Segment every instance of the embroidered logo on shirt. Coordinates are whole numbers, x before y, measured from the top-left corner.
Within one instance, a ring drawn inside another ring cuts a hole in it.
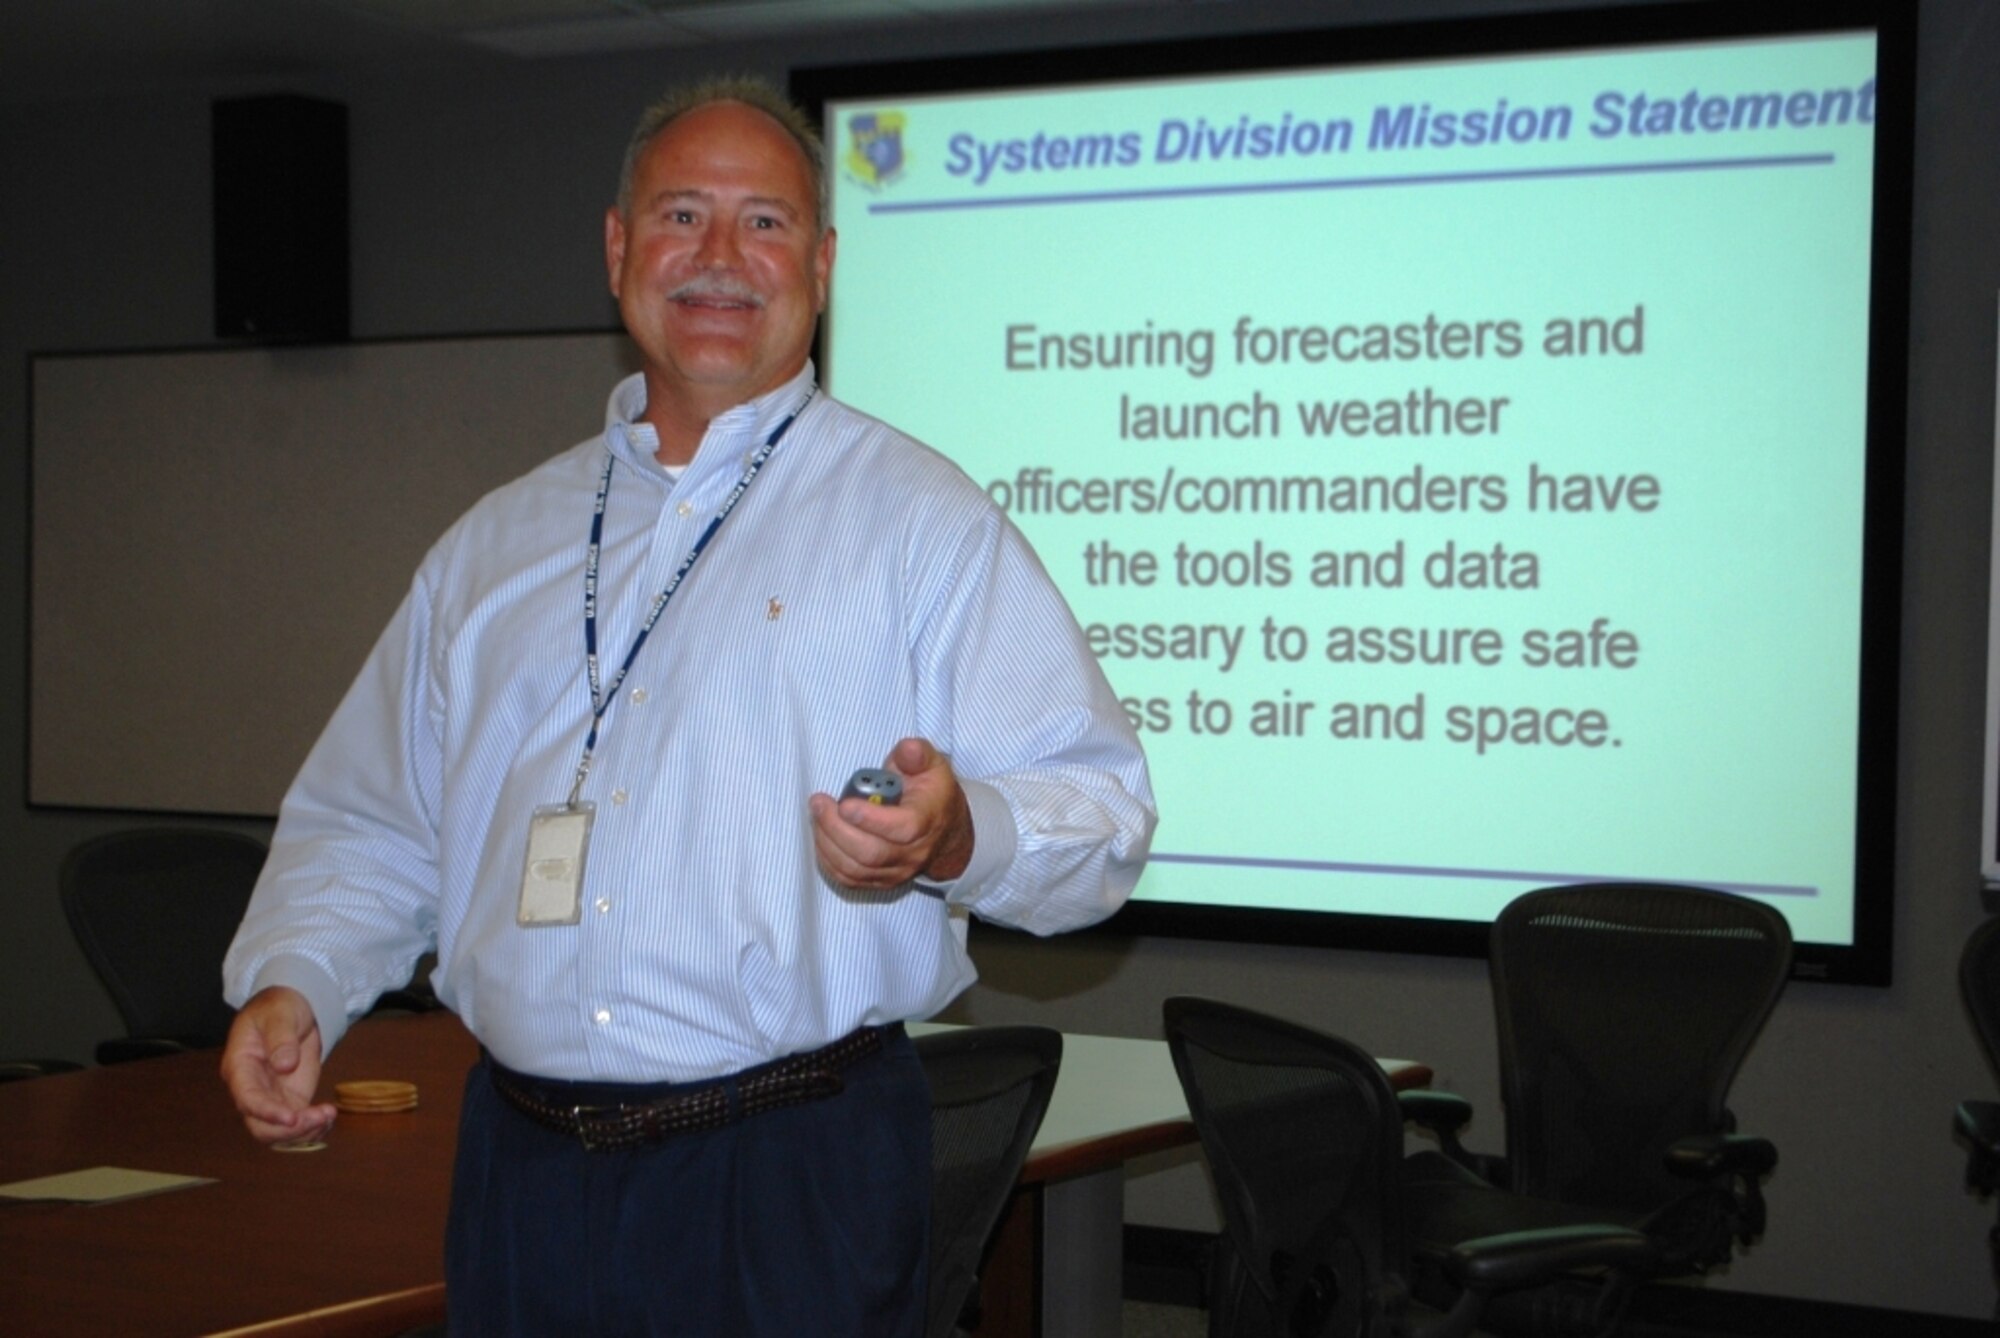
[[[784,607],[776,597],[772,596],[768,600],[767,615],[767,620],[777,620],[780,616]]]

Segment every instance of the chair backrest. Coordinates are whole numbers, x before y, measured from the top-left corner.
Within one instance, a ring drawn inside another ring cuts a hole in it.
[[[977,1280],[981,1259],[1035,1138],[1057,1079],[1062,1051],[1062,1034],[1045,1026],[969,1027],[922,1035],[914,1043],[931,1087],[933,1176],[926,1333],[930,1338],[951,1334]]]
[[[1376,1060],[1343,1039],[1239,1006],[1193,997],[1168,998],[1163,1008],[1168,1045],[1218,1191],[1229,1242],[1272,1317],[1272,1333],[1387,1335],[1400,1303],[1409,1264],[1396,1183],[1402,1148],[1402,1121],[1392,1089]]]
[[[84,841],[68,853],[58,874],[62,903],[77,941],[109,993],[131,1036],[174,1037],[195,1045],[221,1044],[233,1016],[221,993],[221,965],[268,852],[263,842],[242,833],[202,828],[158,828],[114,833]]]
[[[1967,941],[1960,959],[1960,984],[1963,999],[1990,1065],[2000,1068],[2000,918],[1990,918],[1979,925]]]
[[[1726,1094],[1744,1057],[1785,986],[1791,958],[1791,934],[1782,914],[1749,898],[1710,890],[1656,884],[1596,883],[1544,889],[1521,896],[1503,910],[1492,930],[1491,976],[1496,1006],[1511,1188],[1520,1193],[1627,1212],[1649,1213],[1688,1193],[1689,1185],[1663,1166],[1664,1149],[1683,1136],[1729,1132]]]

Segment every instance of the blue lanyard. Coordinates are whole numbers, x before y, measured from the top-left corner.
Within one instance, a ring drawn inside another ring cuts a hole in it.
[[[634,641],[607,690],[600,687],[597,623],[597,594],[604,514],[616,457],[609,449],[596,497],[585,566],[584,627],[587,671],[592,707],[591,723],[567,805],[573,809],[579,801],[606,713],[635,660],[672,597],[787,432],[818,392],[815,382],[800,405],[777,426],[752,458],[715,517],[711,520],[651,606]]]

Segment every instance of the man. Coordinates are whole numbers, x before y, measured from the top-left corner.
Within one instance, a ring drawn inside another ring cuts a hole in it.
[[[1049,934],[1110,914],[1137,880],[1155,817],[1138,743],[1066,609],[1023,540],[973,483],[936,454],[817,391],[808,350],[834,267],[815,132],[765,86],[730,82],[669,99],[640,122],[605,229],[609,281],[644,368],[613,392],[605,431],[483,499],[442,538],[287,796],[268,864],[224,971],[240,1009],[222,1071],[251,1134],[269,1143],[321,1137],[335,1111],[313,1101],[321,1061],[349,1022],[435,946],[437,988],[486,1051],[467,1084],[446,1253],[452,1326],[467,1333],[917,1334],[928,1190],[928,1098],[901,1021],[933,1014],[975,978],[963,945],[967,913]],[[881,763],[901,779],[899,805],[833,797],[851,771]]]

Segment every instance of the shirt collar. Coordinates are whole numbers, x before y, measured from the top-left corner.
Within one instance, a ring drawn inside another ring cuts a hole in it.
[[[763,441],[786,417],[799,409],[816,377],[815,365],[810,358],[793,378],[770,392],[728,410],[711,421],[689,470],[701,471],[708,462],[723,458],[732,470],[741,470],[743,448]],[[612,390],[607,408],[605,436],[614,454],[646,475],[667,478],[656,458],[659,444],[656,430],[641,418],[647,403],[643,374],[632,374]]]

